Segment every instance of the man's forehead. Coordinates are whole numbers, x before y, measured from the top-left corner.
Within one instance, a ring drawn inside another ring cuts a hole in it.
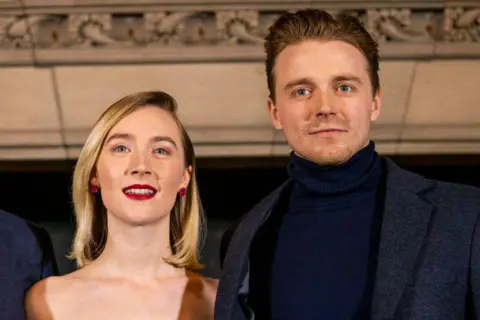
[[[345,74],[353,74],[358,77],[367,76],[367,63],[366,59],[360,51],[351,45],[341,41],[330,41],[326,42],[314,41],[310,41],[290,46],[280,53],[277,58],[275,72],[279,78],[290,78],[311,76],[322,77],[334,77]]]

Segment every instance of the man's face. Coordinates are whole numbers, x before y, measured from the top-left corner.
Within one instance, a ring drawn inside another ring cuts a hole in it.
[[[275,103],[269,98],[268,104],[273,124],[278,129],[283,129],[289,144],[298,155],[318,164],[342,164],[368,144],[370,123],[378,118],[380,111],[380,96],[378,92],[372,99],[372,87],[368,72],[367,60],[360,51],[353,46],[341,41],[329,41],[308,40],[289,46],[278,55],[274,69],[275,75]]]

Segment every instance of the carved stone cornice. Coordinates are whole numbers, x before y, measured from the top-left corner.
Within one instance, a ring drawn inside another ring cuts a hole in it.
[[[407,59],[448,57],[463,58],[480,57],[480,5],[478,0],[462,1],[366,1],[352,0],[343,2],[329,1],[227,1],[198,1],[194,0],[158,1],[137,1],[133,6],[131,1],[94,1],[90,0],[75,1],[70,5],[60,5],[61,1],[24,0],[22,5],[9,0],[0,2],[0,65],[80,64],[85,63],[119,63],[209,61],[260,61],[264,58],[262,43],[268,28],[280,13],[305,8],[324,8],[335,14],[345,13],[357,16],[380,43],[382,60],[403,58]]]

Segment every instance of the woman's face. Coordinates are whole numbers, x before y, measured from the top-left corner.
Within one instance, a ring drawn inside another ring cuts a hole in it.
[[[184,153],[180,130],[175,120],[168,112],[157,107],[147,106],[137,110],[123,119],[113,127],[106,139],[98,160],[96,170],[96,175],[90,182],[100,188],[102,199],[109,215],[132,225],[144,225],[157,222],[169,214],[174,205],[179,189],[187,187],[190,180],[190,168],[185,168]]]

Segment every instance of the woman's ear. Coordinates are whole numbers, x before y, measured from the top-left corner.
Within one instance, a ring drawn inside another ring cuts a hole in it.
[[[192,166],[188,166],[188,167],[184,169],[184,170],[182,178],[181,187],[187,189],[188,186],[190,182],[192,173]]]

